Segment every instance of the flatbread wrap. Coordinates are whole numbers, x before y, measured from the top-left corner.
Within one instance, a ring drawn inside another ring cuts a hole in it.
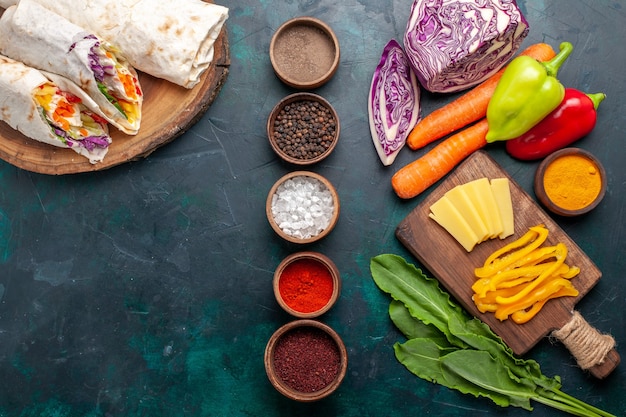
[[[18,4],[5,10],[0,20],[0,54],[21,62],[45,72],[47,77],[56,82],[59,77],[68,79],[77,85],[89,95],[97,106],[92,109],[124,133],[134,136],[140,128],[143,95],[136,71],[115,46],[78,26],[59,15],[48,10],[33,0],[21,0]]]
[[[94,164],[102,161],[111,142],[106,121],[86,107],[84,101],[91,99],[87,96],[79,97],[70,92],[69,80],[62,86],[49,80],[42,72],[6,57],[0,55],[0,119],[29,138],[58,147],[71,149]]]
[[[202,74],[209,68],[214,56],[214,45],[228,16],[228,8],[200,0],[35,0],[40,4],[74,23],[96,34],[119,48],[136,69],[158,78],[164,79],[187,88],[192,88],[199,82]],[[4,4],[4,8],[17,3],[17,0],[0,0],[0,5]]]

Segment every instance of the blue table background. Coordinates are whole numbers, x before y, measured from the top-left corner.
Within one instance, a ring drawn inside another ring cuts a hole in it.
[[[347,416],[527,416],[527,410],[497,407],[486,399],[477,399],[416,378],[395,360],[391,344],[402,339],[387,317],[388,297],[376,288],[369,273],[369,258],[382,253],[397,253],[418,264],[394,236],[395,227],[424,197],[402,202],[390,189],[392,173],[421,154],[404,149],[392,167],[382,167],[370,139],[366,107],[370,78],[387,40],[402,38],[411,4],[409,0],[279,1],[232,0],[220,3],[231,9],[227,25],[231,57],[230,74],[221,92],[202,119],[185,134],[143,160],[128,163],[103,172],[57,177],[31,173],[0,161],[0,416]],[[294,91],[274,77],[267,52],[273,31],[287,19],[302,15],[316,16],[330,24],[341,41],[340,69],[329,83],[315,91],[334,104],[341,118],[341,140],[331,157],[311,169],[333,181],[342,201],[341,215],[336,229],[321,242],[305,247],[330,255],[342,273],[343,291],[337,305],[321,319],[341,334],[349,351],[349,367],[344,383],[333,396],[312,404],[295,403],[281,396],[268,382],[263,365],[263,350],[272,332],[291,319],[275,304],[271,284],[273,270],[284,257],[302,248],[279,240],[266,221],[264,207],[268,190],[279,177],[295,168],[280,163],[267,143],[264,124],[271,109],[282,97]],[[576,48],[558,75],[565,85],[591,92],[606,91],[595,131],[575,145],[593,152],[605,164],[609,188],[603,203],[592,213],[576,219],[555,219],[603,271],[603,279],[576,307],[593,326],[616,337],[621,356],[626,342],[624,253],[625,133],[626,4],[621,0],[582,0],[571,2],[531,0],[518,2],[532,28],[524,44],[572,42]],[[597,380],[580,370],[562,344],[544,339],[525,356],[539,361],[545,374],[562,376],[564,391],[617,415],[626,415],[626,367],[623,363],[606,380]],[[498,143],[487,150],[532,197],[532,178],[538,163],[513,161]],[[423,115],[455,97],[423,93]],[[561,415],[537,403],[533,416]]]

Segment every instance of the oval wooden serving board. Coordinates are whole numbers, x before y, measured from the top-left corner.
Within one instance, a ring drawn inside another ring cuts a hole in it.
[[[445,287],[470,313],[487,323],[511,348],[518,355],[524,354],[550,332],[561,328],[572,319],[575,304],[601,279],[601,272],[592,261],[580,248],[526,192],[484,151],[477,151],[460,165],[397,226],[396,236],[409,250]],[[567,264],[579,266],[581,273],[571,281],[580,293],[577,297],[566,297],[550,300],[534,318],[525,324],[519,325],[510,320],[501,322],[491,313],[480,313],[472,300],[471,286],[475,280],[473,271],[494,251],[519,238],[531,227],[543,223],[550,232],[545,245],[552,245],[562,241],[568,248]],[[447,191],[457,185],[485,177],[490,179],[502,177],[509,178],[515,218],[515,234],[504,240],[492,239],[478,245],[469,253],[445,230],[429,217],[429,207]],[[619,361],[619,356],[614,349],[605,365],[591,371],[596,377],[603,377],[612,371]]]
[[[229,47],[225,24],[214,45],[214,60],[210,67],[203,73],[200,83],[190,90],[167,81],[139,72],[139,78],[144,94],[141,126],[138,134],[133,136],[126,135],[110,125],[110,133],[113,141],[106,156],[102,162],[94,164],[70,149],[60,148],[29,139],[3,122],[0,122],[0,158],[22,169],[43,174],[60,175],[104,170],[120,164],[145,157],[161,146],[170,142],[188,130],[207,110],[219,92],[227,77],[230,64]],[[0,15],[5,10],[0,7]]]

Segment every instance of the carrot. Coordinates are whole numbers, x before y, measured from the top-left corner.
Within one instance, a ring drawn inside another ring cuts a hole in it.
[[[478,120],[485,117],[489,101],[505,69],[504,67],[488,79],[448,104],[432,112],[417,123],[407,138],[407,145],[414,150],[420,149],[428,144]],[[557,54],[550,45],[543,43],[538,43],[530,46],[519,54],[530,56],[540,61],[548,61]]]
[[[443,141],[421,157],[405,166],[395,173],[392,178],[392,186],[397,195],[402,198],[408,199],[416,196],[449,173],[454,167],[473,152],[484,147],[487,143],[485,138],[488,131],[488,123],[486,119],[482,120],[467,128],[456,133]]]

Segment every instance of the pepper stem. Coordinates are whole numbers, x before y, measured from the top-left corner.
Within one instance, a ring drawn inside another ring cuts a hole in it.
[[[595,93],[593,94],[586,94],[591,100],[593,104],[595,110],[597,110],[600,103],[601,102],[607,97],[604,93]]]
[[[549,76],[556,77],[560,67],[565,61],[569,56],[573,50],[573,45],[569,42],[562,42],[559,47],[560,49],[559,53],[553,58],[550,61],[543,63]]]

